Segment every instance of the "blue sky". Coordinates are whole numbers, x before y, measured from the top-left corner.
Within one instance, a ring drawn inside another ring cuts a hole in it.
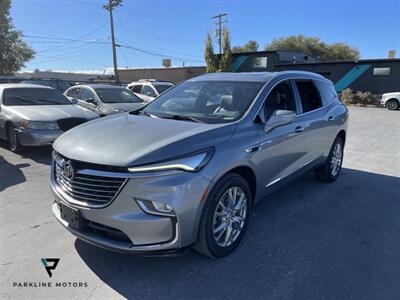
[[[162,55],[171,56],[173,65],[202,65],[204,42],[207,31],[215,31],[215,21],[210,18],[221,12],[229,14],[227,19],[232,38],[231,45],[243,44],[251,39],[257,40],[261,48],[274,38],[296,34],[304,34],[308,36],[317,36],[328,43],[345,42],[358,47],[363,58],[386,58],[388,49],[395,49],[400,57],[400,0],[382,0],[378,1],[364,0],[271,0],[260,1],[229,0],[185,0],[179,1],[123,0],[123,6],[115,10],[115,30],[118,43],[132,48],[118,48],[118,67],[156,67],[161,66]],[[26,35],[25,39],[37,52],[37,57],[26,65],[25,70],[41,69],[64,70],[101,70],[112,65],[109,22],[108,12],[100,7],[107,0],[13,0],[11,13],[15,26]]]

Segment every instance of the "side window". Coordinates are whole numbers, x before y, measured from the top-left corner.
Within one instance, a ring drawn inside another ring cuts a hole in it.
[[[142,89],[142,92],[141,93],[148,96],[152,97],[156,97],[157,96],[155,92],[152,87],[145,85],[144,85]]]
[[[332,86],[328,83],[321,81],[317,81],[317,84],[319,88],[320,93],[322,97],[322,101],[324,105],[328,104],[329,103],[333,100],[335,99],[336,95],[334,91],[333,90],[333,86]]]
[[[303,113],[305,113],[319,108],[322,107],[322,103],[320,94],[312,80],[296,80],[296,85],[299,93],[302,106],[303,110]]]
[[[74,88],[70,90],[69,89],[67,96],[70,97],[76,98],[79,99],[79,95],[81,91],[81,88]]]
[[[80,98],[81,100],[85,100],[89,98],[95,99],[94,98],[94,97],[93,93],[89,90],[85,88],[81,90],[83,91],[82,92]]]
[[[273,88],[267,97],[264,105],[266,120],[268,120],[274,111],[278,110],[290,110],[296,112],[296,105],[294,95],[289,81],[283,81]]]
[[[130,89],[132,92],[137,93],[141,93],[141,90],[143,85],[133,85],[135,86],[131,86]]]

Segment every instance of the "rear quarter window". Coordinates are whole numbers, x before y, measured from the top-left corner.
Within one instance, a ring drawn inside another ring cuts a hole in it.
[[[333,86],[330,84],[326,82],[321,81],[317,81],[317,85],[320,92],[323,104],[324,105],[328,104],[329,103],[334,100],[337,96],[336,92],[333,90]]]

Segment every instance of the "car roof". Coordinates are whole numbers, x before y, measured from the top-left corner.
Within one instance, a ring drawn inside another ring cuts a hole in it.
[[[126,88],[122,86],[109,85],[105,84],[77,84],[79,85],[72,86],[69,88],[84,87],[89,87],[94,89],[99,88]]]
[[[49,86],[40,85],[36,84],[20,83],[2,83],[4,84],[0,84],[0,89],[17,88],[29,88],[46,89],[55,89]]]
[[[259,82],[268,82],[272,79],[279,76],[288,75],[303,77],[308,78],[322,79],[326,80],[326,78],[316,73],[303,71],[282,71],[280,72],[251,72],[229,73],[222,72],[214,73],[210,73],[206,74],[190,79],[190,81],[204,81],[208,80],[213,81],[236,81]]]

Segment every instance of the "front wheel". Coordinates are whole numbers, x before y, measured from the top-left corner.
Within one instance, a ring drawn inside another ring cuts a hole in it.
[[[15,130],[15,126],[11,124],[12,125],[7,126],[7,137],[9,145],[10,150],[13,152],[18,153],[22,151],[23,150],[23,146],[21,145],[17,134]]]
[[[387,108],[390,110],[397,110],[399,107],[399,102],[396,100],[389,100],[387,104]]]
[[[199,227],[199,234],[195,249],[201,253],[213,258],[221,258],[230,254],[237,248],[246,230],[250,215],[251,203],[251,192],[248,183],[240,175],[229,173],[219,180],[209,195],[205,204]]]

